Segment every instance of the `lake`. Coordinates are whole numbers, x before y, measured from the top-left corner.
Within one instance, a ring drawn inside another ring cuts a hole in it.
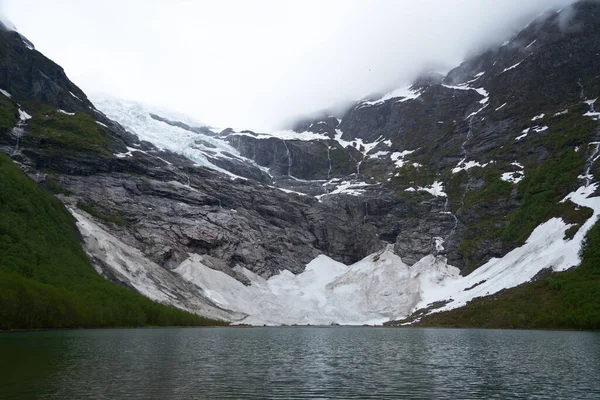
[[[286,398],[399,398],[422,399],[559,398],[600,399],[600,333],[584,332],[370,328],[307,328],[218,328],[126,329],[14,332],[0,333],[0,398],[93,399]]]

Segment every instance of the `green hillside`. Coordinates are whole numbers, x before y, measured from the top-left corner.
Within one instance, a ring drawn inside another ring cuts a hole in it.
[[[208,319],[154,302],[132,291],[107,281],[93,269],[79,241],[73,219],[60,201],[30,179],[5,154],[0,154],[0,329],[70,328],[83,327],[164,326],[173,325],[192,326],[225,324],[223,322]]]
[[[600,223],[597,223],[588,234],[586,246],[584,250],[582,264],[578,267],[563,273],[548,273],[536,280],[491,296],[475,299],[464,307],[447,312],[431,315],[422,319],[416,326],[426,327],[483,328],[570,329],[600,330]]]

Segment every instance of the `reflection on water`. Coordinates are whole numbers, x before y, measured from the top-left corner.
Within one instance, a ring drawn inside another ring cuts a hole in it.
[[[239,398],[433,398],[444,399],[467,398],[477,399],[500,398],[561,398],[600,399],[600,333],[524,331],[365,328],[205,328],[201,329],[130,329],[0,333],[0,398],[101,399],[136,398],[140,399]]]

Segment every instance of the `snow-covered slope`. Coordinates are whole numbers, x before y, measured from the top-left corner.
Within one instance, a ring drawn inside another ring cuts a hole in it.
[[[199,133],[169,124],[152,117],[151,113],[177,121],[181,121],[192,126],[203,126],[192,119],[186,116],[161,109],[157,109],[136,102],[118,99],[106,95],[96,94],[90,97],[96,107],[110,118],[116,121],[135,134],[141,139],[152,143],[159,148],[169,150],[182,155],[199,165],[213,169],[235,178],[241,177],[217,165],[215,159],[227,159],[247,163],[257,167],[253,161],[240,156],[239,152],[225,141],[209,134]]]
[[[544,269],[563,271],[580,264],[579,252],[586,234],[596,222],[600,213],[600,197],[591,197],[599,185],[595,183],[580,188],[565,198],[579,205],[591,208],[594,214],[581,227],[572,239],[565,239],[565,232],[572,226],[557,218],[553,218],[536,228],[525,244],[500,259],[493,259],[466,277],[460,276],[458,269],[447,264],[446,257],[429,255],[411,266],[406,265],[390,246],[348,267],[322,254],[308,264],[304,272],[296,276],[287,270],[267,280],[239,266],[234,269],[248,278],[250,285],[246,285],[223,272],[209,268],[201,255],[192,254],[171,273],[148,260],[137,250],[125,244],[101,228],[82,212],[72,210],[84,238],[86,249],[102,266],[104,273],[131,284],[140,292],[153,299],[205,315],[253,325],[310,324],[381,324],[390,320],[401,319],[433,303],[444,304],[431,312],[443,311],[463,306],[474,298],[492,294],[527,282]]]

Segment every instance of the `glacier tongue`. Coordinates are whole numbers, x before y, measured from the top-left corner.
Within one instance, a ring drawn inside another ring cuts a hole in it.
[[[319,256],[309,263],[303,273],[294,275],[287,270],[267,280],[244,269],[239,270],[249,278],[251,285],[246,286],[220,271],[215,271],[202,264],[200,256],[192,256],[178,267],[175,272],[200,287],[206,296],[222,307],[249,315],[240,322],[255,325],[307,324],[324,325],[335,323],[348,325],[381,324],[390,320],[406,317],[420,300],[424,288],[436,287],[459,276],[459,270],[446,264],[445,258],[428,256],[410,268],[389,247],[350,266],[339,263],[324,255]]]

